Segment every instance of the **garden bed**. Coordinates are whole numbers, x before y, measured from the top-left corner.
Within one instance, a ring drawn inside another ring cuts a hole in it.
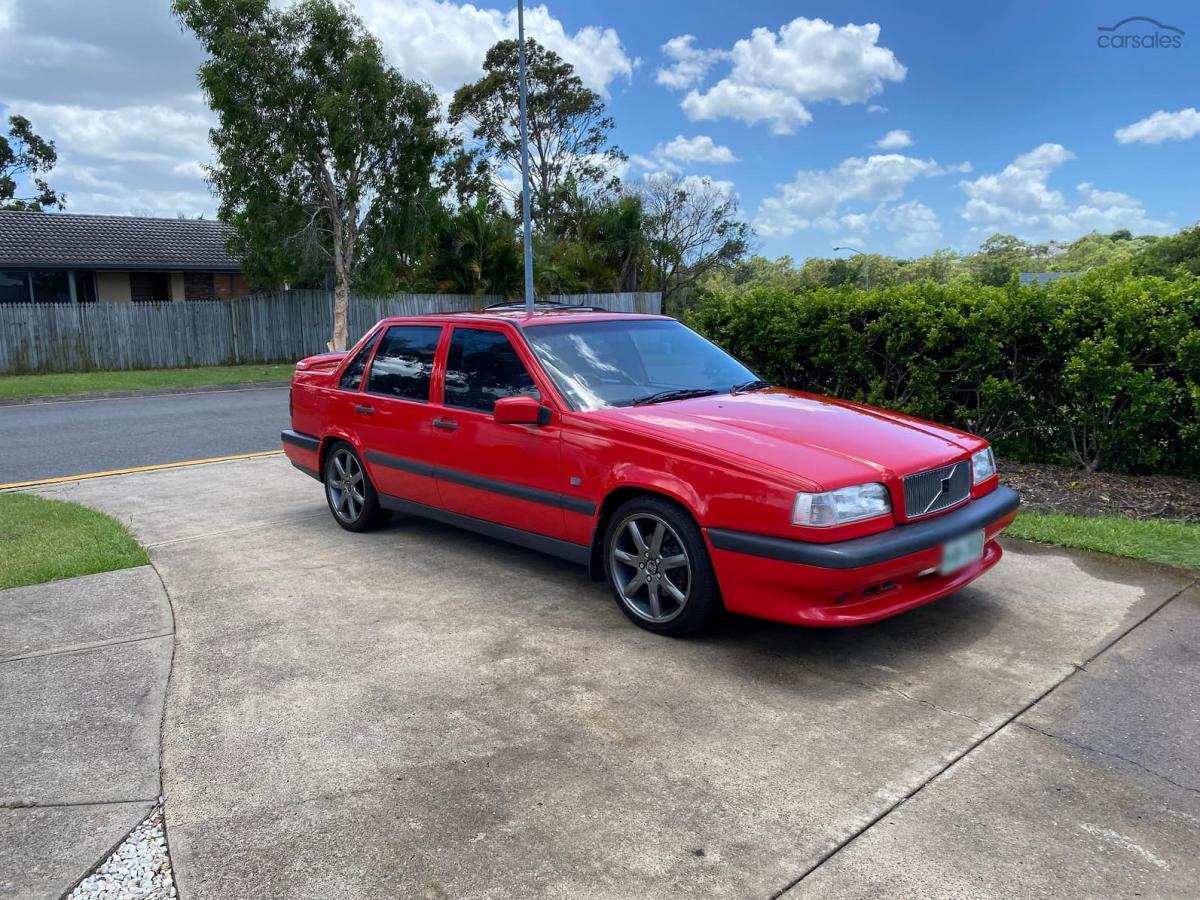
[[[1200,481],[1181,477],[1158,475],[1123,475],[1111,473],[1092,473],[1061,466],[1000,459],[999,466],[1002,483],[1020,492],[1023,509],[1043,512],[1095,517],[1106,516],[1144,520],[1157,519],[1196,523],[1200,521]]]

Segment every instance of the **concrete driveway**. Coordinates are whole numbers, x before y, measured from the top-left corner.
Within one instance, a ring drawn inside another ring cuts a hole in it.
[[[809,631],[738,619],[700,640],[672,641],[641,632],[623,619],[606,590],[569,565],[435,524],[408,519],[371,535],[350,535],[333,524],[316,483],[274,458],[101,479],[44,491],[96,506],[128,522],[150,548],[175,610],[177,641],[164,726],[163,775],[168,831],[181,895],[188,897],[719,897],[930,895],[938,896],[1183,895],[1200,882],[1200,773],[1197,762],[1197,590],[1186,573],[1012,545],[999,567],[967,591],[897,619],[852,631]]]

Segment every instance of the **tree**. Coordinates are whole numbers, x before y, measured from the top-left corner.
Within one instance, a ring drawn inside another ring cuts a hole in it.
[[[0,210],[42,211],[46,207],[64,208],[66,201],[65,195],[53,190],[42,176],[53,168],[58,158],[54,142],[46,140],[36,134],[29,119],[19,115],[11,115],[8,120],[10,128],[8,138],[0,133]],[[27,196],[18,197],[17,176],[23,176],[32,183],[33,193]]]
[[[462,207],[452,213],[443,210],[435,229],[432,249],[427,258],[427,278],[434,290],[461,293],[513,296],[520,291],[523,277],[521,246],[517,236],[516,224],[511,218],[494,214],[487,206],[485,199],[481,197],[474,205]]]
[[[1200,224],[1184,229],[1175,234],[1157,239],[1136,254],[1132,261],[1135,274],[1158,275],[1167,278],[1173,278],[1181,267],[1193,275],[1200,275]]]
[[[405,242],[415,242],[429,205],[435,161],[447,144],[438,131],[437,99],[430,88],[409,81],[385,64],[381,46],[346,7],[331,0],[303,0],[282,10],[263,0],[174,0],[173,11],[197,36],[210,55],[198,77],[220,124],[210,134],[218,159],[209,170],[210,182],[220,199],[220,216],[234,227],[233,247],[256,280],[280,280],[312,273],[321,260],[333,269],[336,280],[331,349],[346,349],[348,297],[365,228],[404,249]]]
[[[681,296],[709,272],[732,265],[747,254],[751,232],[747,224],[736,221],[737,207],[735,199],[721,186],[708,179],[682,179],[671,174],[661,173],[649,178],[641,189],[655,286],[661,293],[664,310],[672,303],[682,303]]]
[[[1035,270],[1031,260],[1031,249],[1028,243],[1012,235],[994,234],[981,245],[979,251],[966,259],[968,269],[980,284],[998,286],[1005,284],[1010,280],[1014,273]]]
[[[553,232],[556,223],[553,212],[568,190],[585,191],[616,185],[611,169],[626,156],[608,141],[613,124],[599,96],[584,85],[568,62],[529,38],[526,42],[531,203],[539,233]],[[518,47],[516,40],[499,41],[486,53],[483,78],[456,91],[449,108],[449,123],[468,128],[475,144],[460,151],[464,156],[453,165],[457,174],[477,177],[481,161],[495,186],[513,202],[519,199],[519,189],[510,187],[520,169]]]

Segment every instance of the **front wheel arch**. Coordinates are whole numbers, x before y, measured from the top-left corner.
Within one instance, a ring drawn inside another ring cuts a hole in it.
[[[604,541],[610,519],[617,509],[630,500],[639,497],[652,497],[664,500],[677,506],[699,524],[695,513],[677,497],[662,491],[636,486],[623,486],[613,490],[605,497],[600,506],[593,533],[589,561],[589,577],[594,581],[605,581]]]

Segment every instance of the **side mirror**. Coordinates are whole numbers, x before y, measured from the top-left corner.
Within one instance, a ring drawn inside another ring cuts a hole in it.
[[[495,422],[507,424],[539,425],[550,424],[550,410],[542,406],[537,398],[530,396],[512,396],[502,398],[496,401],[493,415]]]

